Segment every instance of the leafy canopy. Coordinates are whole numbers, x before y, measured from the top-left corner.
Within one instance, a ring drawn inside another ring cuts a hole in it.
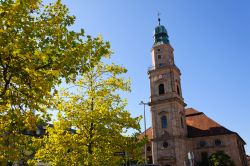
[[[0,3],[0,94],[0,161],[8,160],[13,161],[24,157],[23,151],[23,147],[28,148],[29,139],[22,134],[27,130],[34,130],[38,122],[49,120],[47,110],[53,107],[53,97],[57,92],[56,87],[64,80],[68,83],[74,81],[78,75],[91,69],[102,56],[110,55],[109,43],[104,42],[100,37],[94,38],[84,35],[84,31],[76,32],[68,29],[74,24],[75,17],[70,15],[67,7],[58,0],[54,3],[45,6],[40,0],[1,0]]]
[[[212,166],[233,166],[235,165],[233,161],[231,160],[230,156],[229,156],[223,152],[218,152],[211,154],[211,156],[209,158],[209,165]]]
[[[83,165],[117,165],[120,163],[121,157],[114,156],[114,152],[127,152],[135,158],[137,159],[140,155],[142,143],[138,141],[136,133],[138,134],[140,130],[139,122],[140,118],[132,118],[129,112],[125,109],[126,101],[121,98],[118,91],[130,91],[129,80],[124,79],[120,75],[126,72],[126,69],[114,64],[108,65],[101,62],[98,62],[96,66],[78,77],[74,84],[72,85],[73,89],[65,89],[58,95],[56,108],[59,110],[58,119],[53,128],[48,128],[48,134],[41,140],[36,140],[39,146],[43,143],[43,147],[39,149],[35,156],[34,163],[38,160],[46,161],[53,165]],[[134,135],[127,136],[127,129],[132,129],[135,131]],[[74,131],[70,130],[74,127]]]

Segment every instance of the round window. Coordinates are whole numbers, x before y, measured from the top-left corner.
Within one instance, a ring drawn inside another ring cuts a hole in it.
[[[204,141],[200,141],[199,145],[200,143],[200,147],[205,147],[206,146],[206,142]]]
[[[149,145],[147,148],[147,151],[151,151],[151,147]]]
[[[169,144],[167,143],[169,142],[163,142],[162,146],[164,147],[162,148],[167,148]]]
[[[216,139],[214,143],[215,143],[216,146],[220,146],[222,144],[221,140],[217,139]]]

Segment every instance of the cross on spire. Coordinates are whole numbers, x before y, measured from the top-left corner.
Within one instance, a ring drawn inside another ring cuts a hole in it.
[[[161,22],[160,18],[160,14],[162,13],[159,12],[157,13],[158,17],[158,22],[160,26],[160,20]]]

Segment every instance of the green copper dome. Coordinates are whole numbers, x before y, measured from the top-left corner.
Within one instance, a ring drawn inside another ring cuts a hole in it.
[[[154,45],[161,44],[169,44],[168,36],[166,28],[162,25],[159,25],[155,28],[154,33]]]

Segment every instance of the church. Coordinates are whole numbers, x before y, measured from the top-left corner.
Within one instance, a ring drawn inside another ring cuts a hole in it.
[[[154,41],[152,49],[152,67],[148,70],[148,74],[150,82],[150,99],[149,106],[150,106],[152,126],[139,136],[142,138],[146,134],[149,140],[143,150],[143,154],[147,159],[148,163],[152,163],[162,166],[176,166],[195,165],[207,159],[212,153],[223,152],[231,157],[236,166],[248,166],[244,147],[245,143],[243,139],[236,133],[222,126],[201,112],[193,108],[185,108],[186,106],[183,97],[181,85],[181,70],[175,65],[174,56],[174,50],[170,44],[168,34],[166,28],[160,24],[160,19],[158,19],[159,24],[154,31]]]

